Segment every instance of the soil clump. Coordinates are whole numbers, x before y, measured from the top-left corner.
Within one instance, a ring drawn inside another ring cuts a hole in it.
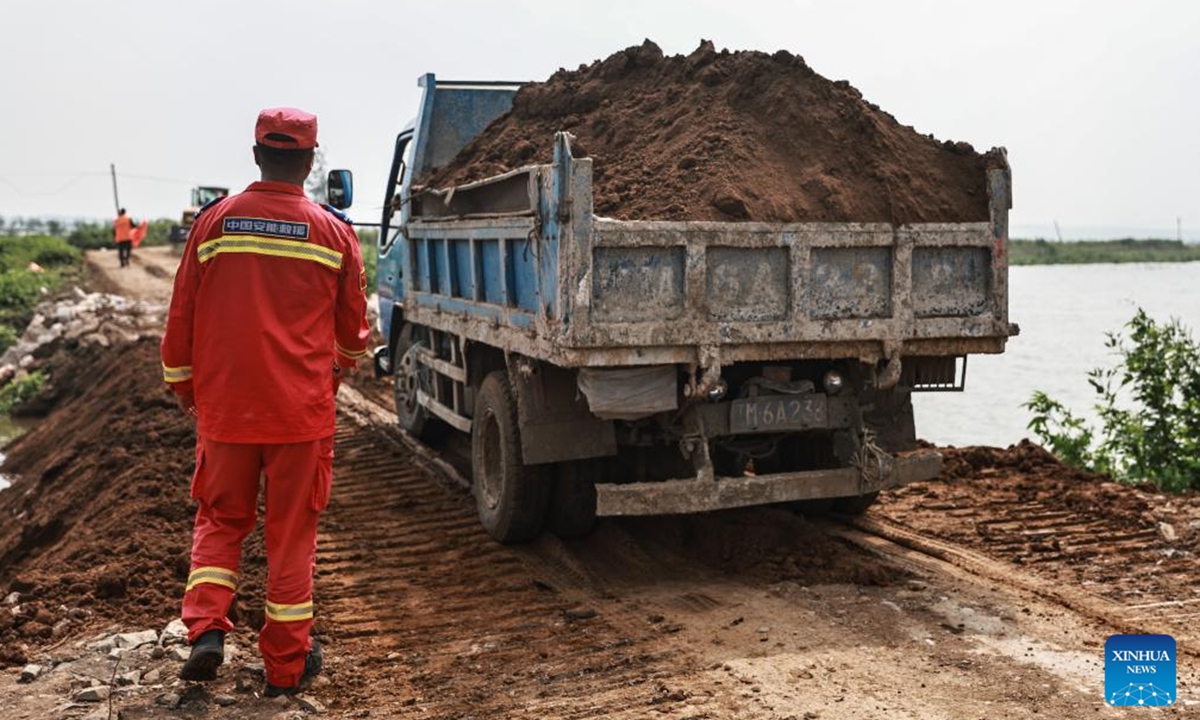
[[[998,153],[979,154],[967,142],[940,142],[898,122],[845,81],[832,81],[814,72],[801,57],[787,52],[719,51],[707,40],[689,55],[667,56],[650,40],[574,70],[560,70],[544,82],[527,84],[516,93],[511,111],[497,119],[445,166],[420,179],[423,186],[444,187],[480,179],[522,166],[551,162],[553,133],[566,130],[574,135],[573,154],[594,158],[595,214],[623,219],[888,222],[895,223],[985,221],[989,219],[986,168],[1000,159]]]

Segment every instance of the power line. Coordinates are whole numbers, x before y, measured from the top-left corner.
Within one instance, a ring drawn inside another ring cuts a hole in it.
[[[85,177],[103,175],[108,173],[80,173],[65,182],[55,189],[50,191],[30,191],[26,190],[12,181],[8,177],[0,175],[0,180],[13,189],[18,195],[26,197],[48,196],[60,194]]]
[[[39,177],[48,178],[69,176],[69,173],[11,173],[0,175],[0,182],[12,189],[20,197],[48,197],[63,194],[81,180],[109,175],[110,172],[88,171],[70,175],[68,179],[53,189],[32,191],[26,188],[19,182],[19,178]],[[123,172],[117,172],[115,178],[189,186],[190,187],[197,185],[196,181],[179,178]]]

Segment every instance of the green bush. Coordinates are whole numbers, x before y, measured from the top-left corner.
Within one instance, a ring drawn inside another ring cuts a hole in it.
[[[103,225],[96,223],[80,223],[69,233],[67,240],[70,245],[83,250],[97,249],[114,247],[112,226]]]
[[[1051,451],[1070,464],[1129,482],[1151,481],[1163,489],[1174,491],[1200,487],[1200,346],[1178,319],[1158,324],[1140,309],[1125,327],[1129,337],[1110,332],[1106,344],[1120,359],[1114,367],[1093,369],[1087,377],[1098,398],[1095,407],[1102,425],[1098,433],[1056,401],[1038,391],[1025,406],[1034,414],[1029,427]]]
[[[0,322],[7,322],[14,319],[20,319],[24,314],[32,309],[42,297],[43,280],[41,276],[26,269],[11,269],[0,272]],[[24,323],[16,323],[23,326]],[[27,321],[28,317],[23,318]]]
[[[47,236],[23,236],[0,238],[0,271],[27,269],[30,262],[34,262],[48,269],[63,266],[74,265],[79,262],[81,256],[79,251],[62,238]]]
[[[11,327],[7,325],[0,324],[0,354],[2,354],[11,347],[16,344],[20,337],[20,333]]]
[[[85,250],[109,248],[115,248],[113,229],[111,223],[99,222],[78,223],[67,237],[67,242],[74,247]],[[164,218],[149,220],[144,220],[140,218],[135,218],[140,222],[145,221],[149,224],[142,246],[164,245],[169,242],[170,228],[178,221]]]
[[[18,329],[24,328],[31,316],[35,305],[44,298],[43,288],[52,291],[70,279],[80,268],[81,253],[60,237],[32,236],[0,237],[0,324],[6,324]],[[44,272],[36,273],[28,268],[31,261],[43,267]]]
[[[36,396],[42,389],[46,380],[45,374],[40,370],[16,378],[0,389],[0,414],[8,414],[16,407]]]

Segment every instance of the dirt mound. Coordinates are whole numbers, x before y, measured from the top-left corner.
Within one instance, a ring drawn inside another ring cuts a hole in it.
[[[195,431],[160,380],[157,341],[148,338],[115,350],[79,346],[69,362],[55,368],[48,392],[56,407],[44,422],[6,449],[5,472],[19,477],[0,499],[0,590],[20,593],[16,613],[0,612],[0,666],[23,662],[31,649],[79,630],[79,625],[105,619],[130,627],[160,627],[176,613],[188,569],[193,506],[189,498],[189,479],[194,461]],[[246,577],[243,597],[262,587],[262,544],[250,546],[243,571]]]
[[[1117,601],[1143,603],[1194,599],[1195,562],[1200,550],[1200,493],[1166,494],[1149,485],[1131,486],[1069,467],[1041,447],[1026,440],[1007,449],[983,447],[941,448],[945,463],[942,477],[928,482],[915,483],[883,495],[874,513],[922,531],[1030,569],[1055,582],[1090,588]]]
[[[1064,510],[1102,516],[1109,522],[1129,526],[1139,526],[1145,523],[1151,508],[1148,498],[1158,495],[1152,485],[1133,487],[1112,482],[1106,477],[1074,468],[1065,464],[1044,448],[1025,439],[1018,444],[1005,448],[985,447],[941,448],[944,459],[943,478],[966,483],[980,496],[1017,503],[1050,503]]]
[[[815,73],[800,57],[786,52],[718,51],[706,40],[691,55],[667,57],[650,40],[573,71],[560,70],[545,82],[526,85],[515,95],[512,111],[496,120],[449,163],[421,180],[426,185],[441,187],[487,177],[522,165],[551,162],[553,133],[564,129],[575,135],[574,155],[594,157],[595,213],[623,219],[810,221],[958,222],[988,220],[986,169],[989,159],[965,143],[941,142],[917,132],[866,100],[846,81],[831,81]]]

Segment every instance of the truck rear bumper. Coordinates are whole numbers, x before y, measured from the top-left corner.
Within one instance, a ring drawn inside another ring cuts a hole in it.
[[[894,459],[889,471],[874,482],[867,481],[856,468],[805,471],[746,477],[718,477],[714,482],[696,479],[624,484],[597,484],[597,516],[628,516],[694,513],[730,508],[804,500],[855,496],[935,477],[941,472],[941,455],[934,451],[923,451]]]

